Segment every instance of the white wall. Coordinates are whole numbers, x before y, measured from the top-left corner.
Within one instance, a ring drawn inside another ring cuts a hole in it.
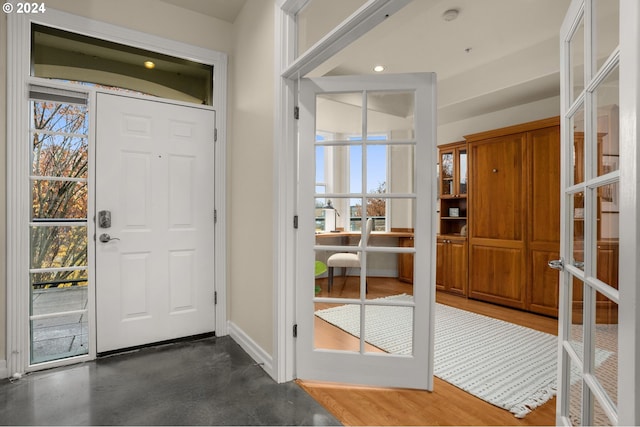
[[[274,131],[274,5],[273,1],[261,1],[249,0],[234,23],[234,54],[230,59],[231,78],[230,117],[230,143],[228,147],[228,203],[227,207],[228,229],[228,242],[229,316],[230,322],[269,355],[273,355],[273,259],[274,237],[273,233],[274,165],[273,135]]]
[[[557,96],[491,113],[462,120],[438,126],[437,137],[438,145],[459,141],[463,140],[464,135],[476,133],[546,118],[557,116],[560,114],[560,98]]]
[[[210,17],[156,0],[81,0],[46,0],[46,7],[55,9],[147,33],[201,47],[226,53],[230,53],[232,48],[232,24],[225,21]]]

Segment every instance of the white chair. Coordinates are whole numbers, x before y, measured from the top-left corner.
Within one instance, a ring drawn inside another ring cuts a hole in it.
[[[328,291],[331,292],[333,284],[334,268],[337,267],[343,268],[343,275],[346,276],[347,268],[361,268],[361,251],[354,253],[337,253],[330,256],[327,261],[328,271]],[[362,248],[367,242],[373,227],[373,219],[369,218],[366,223],[364,233],[363,233],[358,246]]]

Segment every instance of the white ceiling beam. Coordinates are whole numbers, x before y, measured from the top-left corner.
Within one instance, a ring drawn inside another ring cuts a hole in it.
[[[411,2],[411,0],[370,0],[324,37],[296,59],[281,75],[286,78],[295,78],[304,76],[363,35],[393,14]],[[285,0],[286,4],[295,3],[302,0]]]

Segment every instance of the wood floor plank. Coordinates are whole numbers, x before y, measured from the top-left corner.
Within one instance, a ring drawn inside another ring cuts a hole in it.
[[[523,419],[515,418],[511,413],[488,403],[436,377],[433,392],[405,389],[383,388],[305,381],[297,381],[305,390],[345,425],[353,426],[376,425],[386,426],[391,425],[517,425],[521,426],[540,425],[555,425],[555,398],[535,410]],[[557,320],[550,318],[442,293],[437,293],[437,302],[510,322],[552,334],[557,334]],[[344,342],[354,338],[327,322],[319,321],[316,325],[316,347],[334,348]],[[400,282],[389,283],[388,279],[374,279],[369,280],[369,298],[388,295],[390,293],[412,293],[411,286]],[[332,294],[339,293],[346,298],[357,296],[357,281],[353,287],[348,281],[346,285],[334,287]]]

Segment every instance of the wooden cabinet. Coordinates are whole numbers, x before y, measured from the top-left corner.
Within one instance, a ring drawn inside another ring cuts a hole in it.
[[[465,238],[461,237],[448,237],[440,236],[437,240],[437,245],[436,249],[437,253],[436,278],[436,289],[442,291],[448,292],[465,296],[467,293],[467,242]]]
[[[467,221],[467,193],[468,181],[467,177],[468,165],[467,146],[466,141],[439,146],[440,178],[439,182],[440,194],[440,211],[439,232],[437,243],[436,289],[461,295],[466,295],[467,289],[467,241],[466,237]]]
[[[445,235],[463,235],[467,222],[467,146],[465,141],[455,143],[444,145],[439,147],[440,180],[439,184],[440,194],[440,234]]]
[[[469,203],[471,207],[469,218],[469,297],[549,315],[557,315],[558,274],[547,267],[547,261],[559,257],[560,181],[560,156],[559,119],[553,118],[466,136],[469,146],[470,162],[470,185]]]

